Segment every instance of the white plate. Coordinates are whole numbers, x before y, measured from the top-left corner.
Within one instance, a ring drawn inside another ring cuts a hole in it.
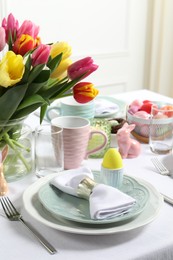
[[[127,231],[135,229],[143,226],[149,223],[155,219],[158,215],[163,204],[163,199],[159,192],[149,183],[141,179],[135,178],[138,182],[145,186],[149,190],[150,198],[143,212],[129,222],[125,221],[120,222],[111,224],[95,225],[83,224],[66,220],[62,218],[57,219],[52,217],[50,213],[45,209],[39,201],[38,196],[38,192],[40,188],[44,185],[52,178],[56,176],[56,174],[50,174],[50,175],[42,178],[37,181],[26,189],[23,195],[23,201],[25,210],[34,218],[38,221],[52,228],[65,232],[77,234],[94,235],[101,235],[118,233]]]
[[[95,113],[95,117],[101,118],[114,117],[120,117],[124,116],[124,115],[126,111],[126,103],[123,101],[116,99],[112,97],[106,96],[99,96],[95,98],[96,105],[98,100],[100,104],[100,102],[101,100],[103,104],[105,100],[105,102],[109,102],[113,103],[114,106],[115,104],[115,109],[111,112],[99,113]]]

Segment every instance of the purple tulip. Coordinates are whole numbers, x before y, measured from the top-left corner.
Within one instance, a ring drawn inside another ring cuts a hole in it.
[[[52,48],[48,45],[42,44],[41,43],[33,53],[31,58],[32,60],[32,66],[36,66],[40,64],[46,64],[49,58],[50,52],[50,48]]]
[[[4,48],[6,44],[6,43],[5,36],[6,38],[5,29],[2,27],[0,27],[0,50],[1,52]]]
[[[77,61],[69,66],[68,69],[68,77],[73,80],[74,79],[78,78],[79,77],[84,74],[86,74],[82,77],[85,78],[93,72],[98,68],[98,65],[94,64],[93,63],[93,59],[91,57],[87,57],[82,59],[78,61]]]

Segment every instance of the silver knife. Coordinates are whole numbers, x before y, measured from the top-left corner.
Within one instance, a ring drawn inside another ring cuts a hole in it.
[[[169,204],[173,205],[173,199],[166,195],[162,193],[161,194],[163,197],[165,202],[169,203]]]

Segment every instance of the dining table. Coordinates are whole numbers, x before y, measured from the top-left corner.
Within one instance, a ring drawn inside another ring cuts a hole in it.
[[[99,224],[93,225],[71,224],[69,220],[60,221],[52,216],[48,216],[48,212],[43,208],[36,195],[41,185],[46,177],[38,178],[33,172],[18,180],[7,183],[9,190],[7,195],[22,214],[24,220],[31,225],[56,248],[57,253],[53,255],[49,254],[37,241],[33,236],[20,222],[14,221],[9,221],[5,215],[1,206],[0,207],[0,259],[5,260],[11,260],[15,259],[22,260],[36,260],[40,259],[45,260],[55,259],[60,260],[75,259],[86,260],[104,259],[115,260],[173,260],[173,205],[163,200],[161,193],[173,199],[173,177],[169,176],[164,176],[158,173],[151,161],[152,157],[157,156],[168,165],[169,168],[173,170],[173,154],[157,155],[152,153],[148,143],[141,143],[141,153],[135,158],[127,158],[123,159],[124,171],[126,175],[135,179],[151,190],[152,195],[147,198],[149,202],[143,212],[128,221],[112,224],[105,224],[102,228]],[[125,106],[129,105],[134,99],[143,100],[164,101],[173,104],[173,98],[172,98],[144,89],[127,92],[119,93],[110,96],[125,103]],[[90,158],[84,161],[84,165],[88,167],[93,171],[100,171],[103,158]],[[26,118],[26,123],[30,125],[34,131],[35,127],[39,125],[39,117],[34,113]],[[33,197],[30,196],[31,192],[36,192]],[[126,108],[122,112],[125,117]],[[48,178],[51,177],[51,173]]]

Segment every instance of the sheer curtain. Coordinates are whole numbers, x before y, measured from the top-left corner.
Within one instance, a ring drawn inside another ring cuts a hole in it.
[[[168,96],[173,98],[173,12],[172,14],[173,6],[173,0],[154,0],[149,2],[148,25],[147,46],[146,53],[145,76],[145,81],[144,83],[145,87],[151,90]]]

